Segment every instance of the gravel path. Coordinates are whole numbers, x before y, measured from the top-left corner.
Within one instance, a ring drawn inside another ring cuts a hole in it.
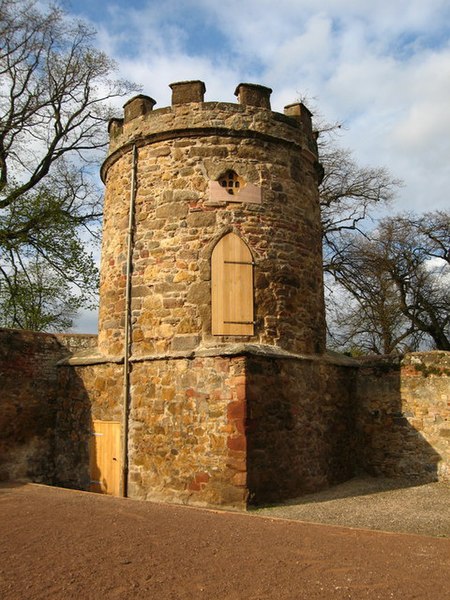
[[[433,483],[422,485],[412,485],[409,481],[378,478],[358,478],[319,493],[312,494],[292,500],[285,504],[255,510],[256,514],[280,518],[299,520],[308,522],[332,524],[349,527],[418,534],[450,538],[450,483]]]

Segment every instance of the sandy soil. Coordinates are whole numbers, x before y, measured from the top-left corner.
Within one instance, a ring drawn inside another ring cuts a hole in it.
[[[30,484],[21,486],[4,485],[0,487],[0,596],[2,600],[79,599],[162,599],[209,599],[233,600],[292,599],[353,599],[450,600],[448,577],[450,562],[450,539],[425,536],[388,533],[274,519],[245,514],[211,511],[180,506],[154,504]]]

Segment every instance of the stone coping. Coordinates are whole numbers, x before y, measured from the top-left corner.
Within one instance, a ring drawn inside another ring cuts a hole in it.
[[[37,331],[28,329],[16,328],[0,327],[0,334],[5,334],[9,333],[19,335],[25,335],[45,337],[58,339],[59,338],[92,339],[98,337],[98,334],[86,333],[64,332],[57,332]]]
[[[248,356],[318,362],[350,367],[359,367],[359,361],[335,352],[327,352],[323,355],[307,354],[298,354],[290,352],[278,347],[254,344],[230,344],[225,346],[201,347],[188,351],[176,351],[158,354],[133,356],[128,359],[130,363],[157,361],[176,359],[188,359],[218,357]],[[124,356],[106,356],[99,353],[97,349],[93,352],[91,348],[57,362],[58,366],[85,366],[110,363],[117,364],[123,364]]]

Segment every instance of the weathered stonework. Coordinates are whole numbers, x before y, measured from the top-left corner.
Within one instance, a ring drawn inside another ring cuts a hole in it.
[[[93,419],[118,421],[122,420],[123,376],[123,364],[103,363],[80,366],[59,366],[59,371],[57,411],[55,425],[55,480],[59,485],[80,489],[89,489],[89,440]]]
[[[355,366],[338,364],[326,357],[316,360],[305,358],[289,358],[276,360],[255,356],[248,359],[246,406],[247,413],[246,430],[247,443],[248,485],[251,503],[258,504],[278,501],[282,498],[291,498],[322,489],[351,478],[355,474],[354,401]]]
[[[357,363],[333,356],[301,357],[263,347],[236,344],[217,354],[217,349],[179,353],[179,357],[136,358],[131,364],[131,404],[129,418],[129,497],[205,505],[220,505],[238,508],[293,497],[345,480],[360,470],[376,475],[424,480],[450,481],[449,422],[449,394],[450,354],[441,352],[410,354],[401,361],[385,358]],[[33,480],[87,490],[89,485],[89,438],[92,419],[121,422],[123,401],[123,363],[107,361],[92,348],[96,336],[67,336],[0,330],[0,375],[2,387],[0,418],[0,472],[3,479]],[[58,360],[76,353],[58,367]]]
[[[358,427],[361,467],[372,474],[432,481],[450,481],[450,352],[432,352],[407,354],[402,360],[386,357],[382,359],[367,359],[359,369],[356,422]]]
[[[99,350],[102,356],[120,358],[124,352],[126,269],[130,201],[133,196],[132,261],[130,319],[130,400],[128,447],[129,467],[128,490],[131,496],[197,503],[244,506],[253,494],[248,484],[247,421],[247,396],[252,377],[249,368],[250,346],[276,349],[268,360],[273,367],[282,352],[314,354],[323,352],[325,336],[319,204],[317,148],[309,111],[301,104],[290,105],[284,115],[270,111],[270,88],[242,83],[236,88],[239,104],[204,102],[204,83],[193,81],[172,84],[172,107],[153,110],[154,100],[140,95],[126,104],[124,118],[110,124],[110,151],[101,171],[106,185],[100,295]],[[254,260],[254,335],[211,335],[211,254],[218,241],[232,231],[246,243]],[[230,196],[218,185],[222,175],[235,172],[240,192]],[[238,343],[245,346],[244,351],[229,350]],[[265,381],[275,394],[277,382]]]
[[[246,457],[245,450],[240,441],[244,433],[244,416],[234,412],[236,407],[243,399],[245,384],[245,360],[241,357],[211,357],[191,359],[171,359],[137,363],[133,364],[132,389],[134,398],[130,413],[130,475],[129,492],[131,497],[209,505],[220,504],[245,508],[247,494],[246,485]]]
[[[234,231],[245,240],[255,259],[255,335],[241,341],[279,346],[289,351],[307,353],[323,352],[325,332],[321,258],[321,240],[317,180],[317,150],[308,112],[285,116],[259,105],[192,102],[150,111],[126,121],[111,135],[110,153],[101,171],[106,184],[101,277],[99,347],[105,355],[120,355],[123,351],[126,245],[132,166],[132,147],[137,146],[135,223],[133,236],[132,317],[132,355],[155,354],[207,345],[227,344],[228,340],[211,336],[210,256],[215,243],[227,232]],[[262,204],[230,201],[216,202],[210,200],[210,184],[230,169],[262,192]],[[243,83],[244,91],[255,93],[253,87]],[[135,101],[141,107],[142,101],[139,96]]]
[[[54,459],[54,436],[56,419],[58,390],[58,375],[57,362],[75,352],[96,346],[98,336],[62,334],[53,335],[21,330],[0,329],[0,480],[30,480],[51,483],[55,478]]]
[[[175,357],[133,358],[131,363],[128,444],[129,477],[128,495],[134,498],[205,505],[221,505],[238,508],[302,494],[351,477],[354,471],[352,383],[356,366],[327,357],[311,359],[254,347],[237,345],[228,348],[228,354],[219,354],[217,349]],[[61,390],[57,423],[56,470],[59,482],[66,486],[88,488],[88,444],[91,420],[122,421],[122,364],[103,363],[95,365],[61,367]]]
[[[133,498],[239,508],[294,497],[348,479],[361,468],[373,474],[428,479],[450,480],[449,353],[410,354],[398,362],[391,358],[361,363],[324,352],[325,337],[318,182],[321,175],[310,111],[299,102],[286,107],[284,115],[270,111],[270,88],[242,83],[236,90],[240,104],[204,102],[205,87],[201,81],[172,83],[172,107],[154,110],[155,100],[141,94],[125,104],[123,118],[110,121],[110,150],[101,172],[106,185],[100,295],[100,328],[97,348],[95,336],[61,336],[0,330],[0,427],[0,478],[26,478],[83,489],[90,486],[89,444],[98,439],[97,422],[115,431],[126,459],[121,487]],[[237,237],[245,252],[228,255],[223,264],[245,265],[246,278],[232,274],[220,280],[219,260],[214,263],[215,333],[245,331],[248,335],[212,335],[211,256],[217,257],[224,241]],[[228,281],[229,296],[235,297],[235,282],[245,281],[247,317],[237,321],[217,310],[219,281]],[[131,248],[130,282],[127,287],[128,240]],[[114,461],[123,461],[114,445]]]

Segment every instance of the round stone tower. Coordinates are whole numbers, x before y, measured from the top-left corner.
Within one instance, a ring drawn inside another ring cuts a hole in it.
[[[114,433],[114,457],[96,449],[113,445],[103,436],[90,441],[90,465],[97,465],[90,482],[98,483],[98,470],[113,482],[120,479],[121,494],[136,498],[244,508],[250,504],[277,501],[344,480],[352,474],[349,375],[326,352],[318,182],[321,172],[309,110],[299,102],[286,107],[283,115],[270,109],[270,88],[242,83],[237,88],[238,103],[204,102],[205,85],[201,81],[172,83],[172,106],[153,111],[155,100],[141,94],[125,104],[123,118],[110,121],[110,150],[101,172],[106,185],[100,292],[99,348],[94,353],[74,358],[77,381],[83,381],[84,409],[95,426]]]
[[[120,356],[124,350],[124,326],[129,314],[131,355],[137,357],[168,355],[239,343],[277,347],[294,354],[323,353],[325,345],[325,328],[322,273],[321,234],[318,194],[319,165],[310,112],[302,103],[288,105],[282,114],[270,110],[270,88],[242,82],[236,89],[238,103],[204,102],[205,85],[200,81],[172,83],[172,106],[153,111],[155,100],[141,94],[124,105],[124,118],[110,121],[110,150],[101,172],[106,185],[100,295],[99,349],[105,356]]]

